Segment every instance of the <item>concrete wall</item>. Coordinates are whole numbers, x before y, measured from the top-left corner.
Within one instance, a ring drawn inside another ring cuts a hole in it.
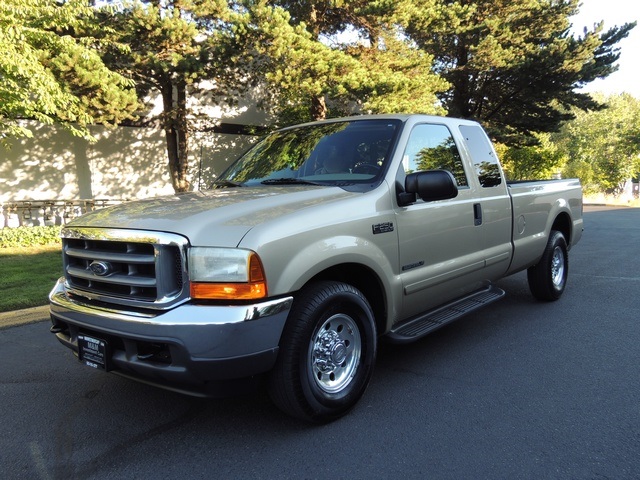
[[[0,149],[0,203],[22,200],[124,199],[144,198],[173,193],[168,170],[164,132],[158,129],[123,127],[112,129],[94,126],[91,130],[97,141],[92,143],[72,135],[61,127],[42,125],[32,126],[34,138],[13,140],[9,150]],[[195,189],[210,184],[214,177],[253,142],[253,137],[238,135],[210,134],[196,134],[192,139],[190,162],[190,177]]]
[[[13,140],[9,149],[0,148],[0,228],[30,225],[60,224],[91,209],[123,201],[174,193],[168,170],[164,132],[160,129],[123,127],[114,128],[92,127],[91,132],[97,140],[94,144],[73,135],[62,127],[32,124],[33,138]],[[193,190],[204,189],[254,141],[256,137],[211,133],[195,133],[191,139],[190,176]],[[89,203],[85,200],[101,200]]]

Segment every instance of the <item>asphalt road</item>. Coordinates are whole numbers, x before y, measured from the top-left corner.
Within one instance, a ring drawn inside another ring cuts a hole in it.
[[[528,292],[525,274],[518,274],[499,283],[507,292],[507,298],[412,345],[381,347],[373,382],[359,405],[348,416],[327,426],[310,426],[288,418],[275,409],[263,393],[225,400],[199,400],[159,390],[82,366],[50,335],[46,321],[0,330],[0,477],[11,479],[201,478],[436,479],[625,479],[640,478],[640,209],[591,208],[585,210],[586,230],[581,243],[572,250],[569,285],[561,301],[548,304],[534,301]]]

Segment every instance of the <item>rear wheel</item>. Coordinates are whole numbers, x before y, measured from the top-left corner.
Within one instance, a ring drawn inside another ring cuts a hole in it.
[[[560,298],[565,289],[568,275],[568,252],[566,240],[561,232],[552,230],[544,252],[538,264],[529,268],[527,272],[530,291],[536,299],[547,301],[554,301]]]
[[[350,285],[338,282],[318,282],[302,290],[295,302],[281,338],[279,355],[269,380],[269,393],[275,404],[286,413],[302,419],[318,422],[327,422],[344,415],[355,405],[365,391],[371,377],[376,354],[376,330],[371,308],[365,297],[356,289]]]

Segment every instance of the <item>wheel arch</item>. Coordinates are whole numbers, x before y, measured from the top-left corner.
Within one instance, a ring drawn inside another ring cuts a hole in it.
[[[381,281],[376,272],[364,265],[356,263],[344,263],[332,266],[314,275],[306,284],[317,281],[337,281],[349,284],[359,290],[365,297],[371,306],[374,316],[374,320],[378,334],[385,333],[387,326],[387,295]]]
[[[572,222],[569,213],[565,212],[560,212],[555,218],[551,227],[550,231],[556,230],[562,233],[568,246],[572,244]]]

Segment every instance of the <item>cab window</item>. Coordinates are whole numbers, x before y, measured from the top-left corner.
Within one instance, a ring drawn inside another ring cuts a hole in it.
[[[493,149],[486,134],[482,128],[478,126],[474,126],[460,125],[460,129],[472,158],[473,163],[481,186],[485,188],[499,186],[502,182],[499,164]]]
[[[430,124],[420,124],[413,128],[403,156],[403,166],[406,173],[429,170],[442,169],[450,171],[453,175],[459,187],[465,187],[469,185],[458,149],[448,128],[444,125]]]

